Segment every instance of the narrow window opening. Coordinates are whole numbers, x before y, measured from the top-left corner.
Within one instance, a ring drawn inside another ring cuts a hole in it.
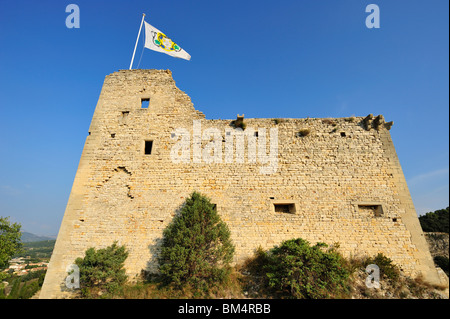
[[[148,98],[142,98],[141,101],[141,108],[143,109],[147,109],[149,107],[149,103],[150,99]]]
[[[274,204],[274,206],[275,212],[284,213],[286,213],[295,214],[296,210],[295,208],[295,204],[291,203],[286,203],[288,204]]]
[[[397,222],[397,218],[393,218],[392,220],[393,222]]]
[[[144,154],[146,155],[150,155],[152,151],[153,141],[145,141],[145,145]]]
[[[360,213],[365,213],[370,215],[374,217],[381,217],[383,216],[383,212],[382,205],[374,204],[361,204],[357,206]]]
[[[254,134],[255,137],[258,137],[258,131],[255,131]]]

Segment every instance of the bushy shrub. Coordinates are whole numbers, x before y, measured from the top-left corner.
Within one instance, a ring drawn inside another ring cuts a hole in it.
[[[274,290],[274,292],[282,297],[299,298],[310,298],[317,299],[344,296],[349,290],[349,280],[350,272],[347,267],[345,259],[334,249],[326,249],[327,245],[323,243],[318,243],[312,247],[308,241],[299,238],[285,241],[279,246],[274,247],[263,256],[261,250],[258,254],[259,262],[263,261],[263,269],[267,277],[268,286]]]
[[[118,246],[116,241],[112,245],[102,249],[89,248],[85,253],[85,258],[76,258],[75,263],[79,267],[80,275],[80,285],[82,297],[93,297],[97,293],[114,293],[127,281],[127,276],[123,267],[128,254],[125,246]]]
[[[371,257],[366,260],[364,265],[365,267],[370,264],[374,264],[378,266],[380,270],[380,276],[387,278],[394,281],[398,279],[400,274],[400,271],[398,267],[393,263],[391,259],[387,257],[383,254],[382,253],[378,253],[375,257]]]
[[[208,198],[194,191],[186,201],[179,214],[175,216],[171,223],[163,232],[163,242],[159,259],[161,276],[165,284],[171,283],[179,287],[189,287],[207,292],[211,287],[226,281],[231,271],[229,264],[233,258],[234,248],[230,239],[230,232],[227,226],[221,219],[213,205]]]

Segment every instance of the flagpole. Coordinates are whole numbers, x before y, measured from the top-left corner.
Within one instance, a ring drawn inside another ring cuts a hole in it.
[[[137,46],[141,31],[144,20],[145,15],[143,12],[143,15],[140,26],[136,42],[134,49],[133,55],[132,58],[130,65],[129,70],[131,70],[133,64],[135,53]]]

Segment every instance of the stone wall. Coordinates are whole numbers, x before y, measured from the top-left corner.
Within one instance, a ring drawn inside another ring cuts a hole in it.
[[[430,250],[430,252],[433,257],[438,256],[444,256],[448,258],[449,258],[449,235],[448,233],[436,232],[425,232],[424,234]]]
[[[58,298],[68,295],[63,281],[67,275],[66,268],[89,247],[103,248],[117,241],[130,249],[125,266],[131,279],[136,278],[143,270],[156,271],[156,261],[163,230],[192,191],[196,190],[210,197],[222,218],[229,226],[236,249],[235,262],[241,262],[259,247],[270,248],[286,239],[301,237],[313,243],[319,241],[331,244],[338,242],[344,255],[373,255],[381,251],[412,276],[422,273],[429,281],[438,280],[389,132],[393,122],[385,123],[382,116],[374,116],[331,119],[244,119],[245,130],[237,129],[235,120],[208,120],[203,113],[195,110],[189,97],[176,87],[170,71],[148,70],[122,70],[106,77],[95,111],[40,298]],[[267,145],[267,154],[273,151],[274,157],[265,157],[254,153]],[[188,149],[181,147],[179,132],[184,132],[183,138],[189,138]],[[145,154],[145,141],[152,141],[151,154]],[[142,99],[150,99],[149,108],[141,108]],[[244,134],[244,145],[232,134]],[[184,150],[189,152],[187,158],[176,157]]]

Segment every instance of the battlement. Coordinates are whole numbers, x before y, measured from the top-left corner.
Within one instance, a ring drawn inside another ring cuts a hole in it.
[[[125,267],[131,279],[144,271],[157,272],[156,263],[163,231],[190,193],[195,190],[210,197],[222,219],[228,224],[236,250],[235,263],[241,262],[259,247],[270,248],[288,239],[300,237],[312,242],[339,243],[343,255],[375,255],[381,251],[412,276],[422,274],[430,281],[437,281],[437,274],[420,226],[389,131],[394,122],[385,122],[383,115],[340,118],[272,119],[245,118],[244,114],[228,120],[206,119],[203,113],[195,109],[189,96],[177,88],[169,70],[122,70],[106,76],[91,124],[66,210],[41,294],[42,298],[61,297],[70,292],[64,285],[67,267],[89,247],[104,248],[116,240],[130,249]]]

